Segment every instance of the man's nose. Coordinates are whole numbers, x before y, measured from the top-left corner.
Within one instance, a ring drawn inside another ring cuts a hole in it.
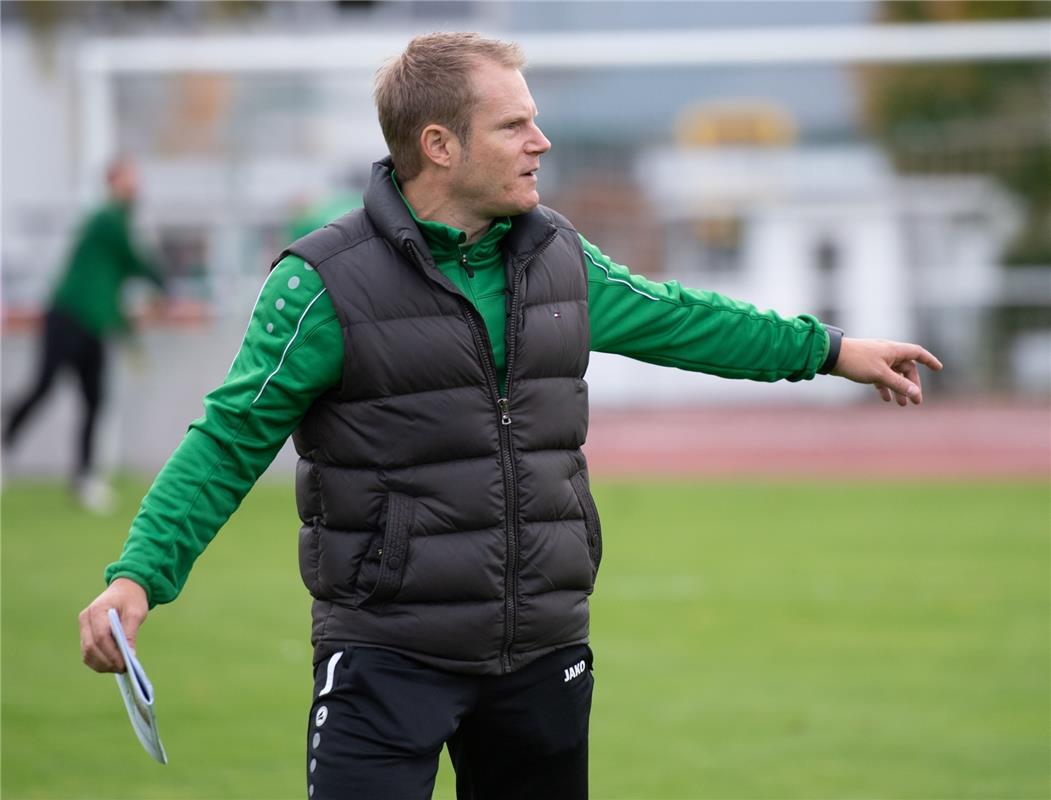
[[[531,136],[527,146],[530,153],[539,155],[548,152],[551,148],[551,142],[546,137],[537,125],[533,122],[532,126],[533,130],[533,135]]]

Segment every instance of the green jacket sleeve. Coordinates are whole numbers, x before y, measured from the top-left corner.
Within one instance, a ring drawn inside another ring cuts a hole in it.
[[[126,273],[130,276],[142,277],[152,282],[160,289],[164,290],[165,286],[162,274],[155,262],[146,256],[141,248],[133,240],[130,218],[127,209],[120,208],[118,213],[112,219],[112,226],[109,232],[112,250],[122,262]]]
[[[156,478],[142,502],[119,560],[105,568],[107,583],[119,577],[130,578],[145,587],[151,607],[175,599],[187,579],[191,567],[270,463],[317,396],[339,383],[342,372],[342,331],[320,277],[299,258],[287,257],[275,268],[262,288],[240,348],[223,383],[204,399],[204,415],[190,425],[189,431]]]
[[[588,274],[588,301],[591,330],[591,350],[628,356],[642,361],[725,377],[766,381],[811,379],[820,367],[828,351],[828,335],[818,319],[808,315],[785,318],[772,311],[760,311],[753,306],[712,292],[687,288],[674,281],[658,283],[633,274],[581,237]]]

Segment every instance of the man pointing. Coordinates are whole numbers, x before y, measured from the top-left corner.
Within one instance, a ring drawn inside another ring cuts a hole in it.
[[[602,536],[583,454],[589,404],[584,376],[592,349],[731,378],[801,381],[824,372],[875,385],[886,400],[922,402],[918,363],[939,370],[939,361],[917,345],[848,338],[807,315],[789,319],[716,294],[635,276],[581,237],[566,218],[539,204],[536,173],[551,144],[540,130],[518,47],[466,33],[419,36],[377,75],[375,98],[390,157],[375,164],[363,207],[294,243],[282,255],[262,290],[246,335],[226,381],[205,399],[205,408],[146,496],[120,559],[105,570],[110,586],[80,615],[83,660],[99,672],[123,668],[105,624],[106,608],[116,608],[132,636],[151,608],[178,596],[190,567],[291,434],[301,459],[296,478],[300,573],[312,596],[315,684],[307,736],[307,790],[309,798],[429,798],[442,746],[449,746],[460,798],[582,798],[587,796],[587,739],[592,686],[587,607],[602,554]]]

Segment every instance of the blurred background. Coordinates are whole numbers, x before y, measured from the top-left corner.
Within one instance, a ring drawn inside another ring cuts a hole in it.
[[[788,314],[811,312],[853,334],[921,341],[949,366],[927,381],[937,403],[1036,403],[1046,408],[1051,376],[1051,162],[1047,3],[1026,2],[872,2],[735,3],[261,2],[4,2],[3,7],[3,378],[7,387],[28,379],[34,330],[82,212],[102,192],[104,166],[117,152],[133,156],[141,166],[142,186],[135,221],[169,279],[173,302],[162,312],[139,287],[140,357],[115,362],[101,441],[109,467],[156,470],[227,368],[270,262],[292,235],[292,221],[312,208],[320,221],[362,190],[371,163],[385,153],[370,96],[372,73],[415,33],[441,28],[473,28],[522,42],[530,59],[529,82],[553,148],[541,172],[542,200],[570,216],[585,236],[638,273],[722,292]],[[596,354],[588,377],[596,410],[658,406],[843,405],[869,401],[868,390],[822,378],[805,387],[721,381]],[[58,392],[48,426],[35,426],[5,464],[10,475],[60,471],[72,408]]]
[[[62,385],[4,462],[4,797],[286,797],[300,794],[299,727],[308,680],[290,700],[273,687],[307,675],[305,595],[295,573],[289,446],[221,538],[242,553],[266,533],[265,563],[246,563],[218,541],[195,574],[193,593],[156,617],[153,655],[166,697],[175,779],[140,762],[113,691],[74,664],[73,614],[98,591],[101,567],[116,555],[139,497],[230,364],[271,261],[294,236],[357,203],[372,162],[386,154],[370,97],[374,70],[418,32],[466,28],[522,43],[530,63],[526,74],[552,149],[540,169],[540,195],[615,260],[649,277],[722,292],[789,315],[808,311],[854,335],[918,340],[946,362],[943,374],[924,374],[926,405],[906,411],[884,406],[870,389],[823,377],[802,385],[724,381],[594,353],[588,376],[594,415],[587,449],[607,530],[606,593],[596,595],[599,678],[612,690],[596,707],[596,797],[1048,797],[1048,541],[1051,532],[1051,6],[1046,2],[661,2],[404,2],[337,0],[310,2],[4,2],[0,6],[2,73],[2,401],[31,379],[42,315],[82,214],[102,197],[105,166],[117,153],[134,157],[143,175],[135,233],[161,265],[171,290],[167,302],[136,286],[129,297],[137,333],[110,361],[99,449],[107,471],[124,475],[118,514],[108,522],[83,517],[62,494],[78,407],[72,381]],[[680,509],[664,533],[697,544],[672,573],[636,534],[667,501],[645,494],[665,478]],[[201,647],[269,647],[248,670],[233,657],[214,674],[238,684],[246,709],[201,677]],[[283,635],[209,634],[216,605]],[[700,652],[677,652],[680,637],[658,634],[654,614],[689,620]],[[56,733],[85,720],[111,754]],[[653,650],[700,667],[688,677],[653,662]],[[245,739],[245,718],[293,720],[280,735],[262,726]],[[657,712],[652,695],[623,699],[652,679],[670,690]],[[76,688],[40,713],[37,695],[59,682]],[[252,600],[263,577],[274,602],[261,611]],[[41,551],[66,554],[39,580]],[[60,752],[70,769],[55,772],[39,752]],[[776,680],[756,666],[781,665]]]

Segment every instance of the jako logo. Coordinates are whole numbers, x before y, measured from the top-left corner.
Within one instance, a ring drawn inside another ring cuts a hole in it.
[[[582,660],[576,664],[568,668],[564,669],[564,682],[568,682],[582,674],[586,667],[586,662]]]

